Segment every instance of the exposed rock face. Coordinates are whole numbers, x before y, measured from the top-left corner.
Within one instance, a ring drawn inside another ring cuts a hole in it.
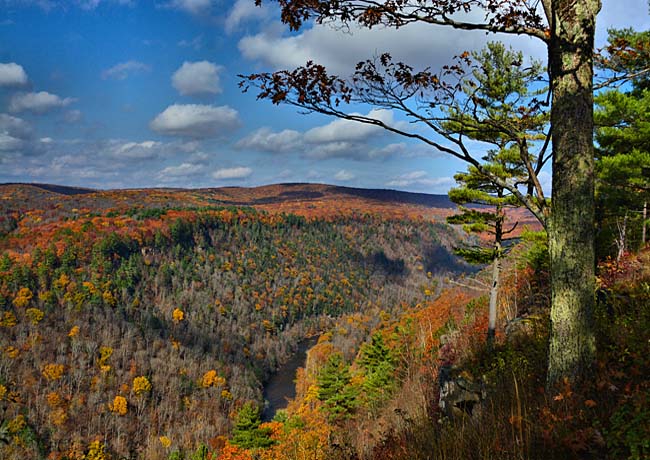
[[[439,385],[440,389],[439,406],[445,416],[449,418],[467,417],[474,418],[480,413],[482,402],[485,398],[485,390],[482,383],[473,381],[468,375],[457,375],[459,370],[451,366],[442,366],[439,371]]]

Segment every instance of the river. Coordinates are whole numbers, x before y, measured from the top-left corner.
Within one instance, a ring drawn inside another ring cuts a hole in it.
[[[265,400],[265,406],[262,415],[262,421],[268,421],[272,420],[278,410],[286,408],[287,404],[287,400],[295,397],[295,375],[298,368],[305,365],[307,351],[317,343],[318,337],[316,336],[301,341],[295,354],[286,362],[272,375],[264,387],[263,395]]]

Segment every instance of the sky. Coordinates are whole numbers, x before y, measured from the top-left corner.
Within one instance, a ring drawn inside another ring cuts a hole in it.
[[[341,30],[331,26],[309,24],[293,34],[280,22],[277,7],[268,0],[260,9],[250,0],[0,0],[0,182],[38,182],[106,189],[116,188],[253,186],[287,182],[315,182],[367,188],[387,188],[426,193],[445,193],[454,184],[453,175],[467,167],[461,162],[425,146],[371,127],[315,114],[302,114],[295,108],[256,100],[254,92],[241,93],[238,75],[293,68],[311,60],[325,64],[330,72],[351,75],[355,63],[386,51],[415,66],[440,67],[462,51],[480,49],[488,40],[502,40],[532,57],[544,60],[545,48],[533,39],[457,31],[441,27],[414,25],[397,30]],[[598,18],[597,45],[604,44],[608,28],[632,27],[638,30],[650,29],[650,14],[647,0],[603,0],[603,8]],[[370,114],[390,123],[404,122],[397,113],[356,106],[358,113]],[[544,170],[541,178],[548,189],[551,175]]]

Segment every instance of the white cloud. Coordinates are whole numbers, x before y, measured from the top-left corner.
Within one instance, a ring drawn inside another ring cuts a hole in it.
[[[220,84],[219,74],[224,68],[207,61],[200,61],[198,62],[184,62],[180,68],[172,75],[172,85],[182,95],[219,94],[222,90]]]
[[[28,82],[28,78],[26,73],[22,66],[18,64],[14,63],[0,63],[0,86],[25,86]]]
[[[150,66],[138,61],[130,60],[125,62],[119,63],[110,68],[103,71],[102,74],[102,79],[108,79],[123,80],[127,78],[131,75],[150,71],[151,70]]]
[[[248,167],[234,167],[232,168],[224,168],[213,172],[212,175],[213,178],[219,180],[230,180],[247,178],[252,174],[253,170]]]
[[[342,158],[349,158],[357,160],[365,160],[383,158],[398,155],[405,151],[404,144],[390,144],[379,148],[373,144],[391,134],[380,127],[349,120],[335,119],[327,124],[310,129],[303,133],[289,129],[278,132],[273,131],[267,127],[258,129],[236,143],[235,147],[241,150],[251,150],[274,153],[299,153],[305,157],[315,159]],[[376,119],[393,126],[400,125],[393,118],[393,114],[390,110],[379,109],[370,111],[365,116]]]
[[[302,148],[302,134],[297,131],[288,129],[278,132],[273,132],[270,128],[264,127],[255,131],[244,138],[237,142],[235,146],[240,149],[247,149],[277,153],[297,151]]]
[[[158,173],[158,178],[163,181],[176,179],[189,176],[193,176],[204,172],[205,166],[198,164],[187,163],[183,163],[177,166],[170,166],[165,168]]]
[[[10,112],[16,112],[29,111],[40,114],[47,112],[54,109],[65,107],[76,100],[72,98],[62,98],[57,95],[42,91],[40,92],[22,93],[16,94],[11,98],[9,108]]]
[[[23,161],[23,156],[32,156],[41,153],[46,142],[39,141],[34,139],[33,130],[31,125],[23,119],[9,115],[0,113],[0,151],[5,155],[11,155]]]
[[[238,128],[241,124],[238,112],[227,106],[219,106],[191,104],[185,105],[175,104],[168,107],[150,122],[150,128],[160,134],[193,138],[202,138],[217,137]]]
[[[229,34],[238,29],[241,24],[247,21],[263,19],[263,18],[268,17],[269,13],[268,9],[265,3],[260,6],[256,6],[254,1],[250,0],[237,0],[226,17],[225,24],[225,30]]]
[[[451,187],[455,185],[455,180],[450,177],[441,177],[431,178],[426,171],[418,170],[400,175],[389,181],[385,185],[389,187],[392,187],[421,190],[430,193],[446,193]]]
[[[153,141],[146,141],[138,143],[134,142],[118,143],[112,146],[109,153],[116,158],[134,160],[146,160],[156,158],[159,156],[160,150],[162,143]]]
[[[0,114],[0,133],[4,133],[13,137],[24,139],[28,139],[32,137],[33,130],[30,124],[23,119],[5,114]]]
[[[163,5],[168,8],[179,9],[195,15],[198,15],[210,10],[212,6],[212,0],[172,0]]]
[[[339,170],[334,176],[335,179],[339,181],[349,181],[357,177],[352,173],[346,170]]]
[[[292,69],[311,60],[325,65],[330,72],[341,75],[348,75],[352,73],[356,63],[388,51],[396,60],[401,60],[415,66],[431,66],[435,68],[448,63],[452,56],[468,49],[479,49],[491,38],[481,31],[456,31],[449,28],[432,26],[425,24],[413,24],[396,30],[385,28],[364,29],[354,25],[350,26],[349,32],[328,24],[317,24],[310,28],[304,28],[300,34],[285,35],[286,26],[275,25],[257,34],[243,37],[237,45],[246,59],[258,61],[276,70],[283,69]],[[544,50],[540,43],[538,55]],[[521,43],[529,41],[520,39]]]
[[[380,127],[355,121],[342,119],[336,119],[324,126],[313,128],[306,132],[304,137],[306,142],[311,143],[337,142],[346,141],[363,141],[373,136],[385,133],[385,131]],[[383,109],[372,109],[366,116],[383,122],[388,125],[394,124],[392,111]],[[361,115],[356,113],[352,115]]]

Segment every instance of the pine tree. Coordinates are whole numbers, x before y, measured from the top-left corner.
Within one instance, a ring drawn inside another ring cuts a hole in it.
[[[273,440],[269,438],[270,433],[269,430],[261,429],[259,427],[261,423],[259,408],[253,402],[246,402],[237,414],[233,431],[232,444],[246,449],[265,448],[273,444]]]
[[[375,333],[371,338],[371,342],[364,344],[361,348],[358,362],[362,368],[364,373],[364,381],[363,386],[365,398],[371,407],[375,406],[379,404],[392,393],[396,386],[395,373],[395,359],[392,351],[384,342],[383,336],[379,333]]]
[[[610,90],[600,94],[595,98],[597,108],[595,114],[597,148],[596,153],[597,192],[596,196],[598,236],[597,242],[601,253],[607,254],[612,240],[616,249],[616,255],[619,260],[626,248],[646,244],[647,206],[650,195],[650,77],[642,71],[627,91]],[[600,63],[603,67],[616,71],[639,72],[650,58],[650,32],[636,33],[629,29],[609,31],[610,46],[623,51],[612,53],[609,59]]]
[[[332,420],[338,420],[349,416],[353,411],[357,403],[357,395],[355,390],[351,385],[351,378],[350,367],[344,360],[342,354],[338,353],[334,353],[329,357],[327,362],[318,375],[317,382],[318,388],[318,397],[324,404],[325,411],[327,412]]]
[[[505,228],[506,208],[520,206],[518,200],[504,188],[496,184],[474,167],[470,167],[467,172],[458,174],[454,176],[460,186],[449,191],[449,198],[460,207],[461,213],[448,217],[448,223],[461,224],[468,233],[490,233],[492,247],[477,246],[457,249],[456,253],[470,263],[479,264],[493,263],[492,283],[490,287],[489,316],[487,336],[488,346],[492,346],[495,338],[498,294],[501,265],[501,259],[504,253],[503,242],[505,237],[515,229],[517,222],[509,229]],[[489,168],[493,174],[510,181],[518,179],[524,172],[515,148],[511,148],[498,152],[492,151],[484,158],[486,162],[485,168]],[[483,206],[469,208],[464,206],[468,204]]]

